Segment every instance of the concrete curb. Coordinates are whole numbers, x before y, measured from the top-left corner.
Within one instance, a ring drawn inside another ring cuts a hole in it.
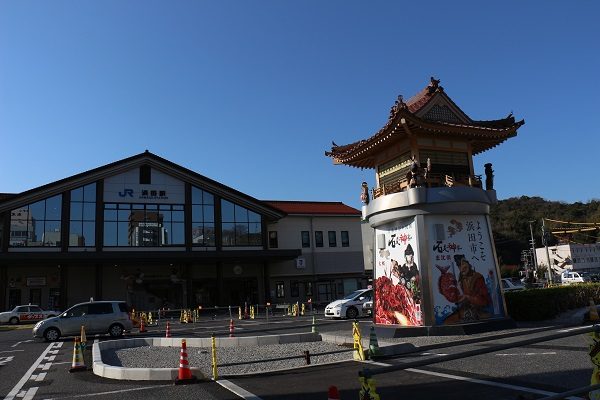
[[[161,338],[150,337],[130,339],[112,340],[94,343],[92,349],[92,369],[94,374],[105,378],[121,380],[150,381],[173,381],[178,377],[179,368],[129,368],[109,365],[102,362],[102,350],[128,348],[146,346],[181,347],[181,340],[185,339],[187,347],[212,347],[212,338]],[[291,334],[248,337],[216,338],[216,347],[229,347],[309,342],[320,341],[321,335],[314,333],[295,333]],[[200,379],[207,379],[199,368],[190,368],[193,375]]]

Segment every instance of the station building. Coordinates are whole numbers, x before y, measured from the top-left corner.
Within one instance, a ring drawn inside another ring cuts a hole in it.
[[[33,303],[43,307],[64,309],[73,304],[91,299],[124,300],[137,309],[222,306],[249,304],[304,302],[325,303],[349,291],[366,285],[362,251],[360,211],[338,202],[295,202],[259,200],[146,151],[140,154],[18,194],[0,194],[0,309],[4,310],[20,304]]]

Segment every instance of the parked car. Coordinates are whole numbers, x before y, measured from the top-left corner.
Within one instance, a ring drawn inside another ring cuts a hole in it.
[[[51,318],[38,322],[33,329],[33,337],[38,338],[43,338],[47,341],[55,341],[64,336],[75,336],[80,334],[81,330],[81,326],[85,326],[86,334],[108,334],[112,337],[117,337],[122,336],[124,331],[130,331],[133,326],[126,303],[122,301],[93,301],[78,304],[71,307],[57,317]]]
[[[62,312],[55,310],[44,310],[40,307],[36,305],[23,305],[15,307],[12,311],[0,313],[0,323],[9,323],[15,325],[21,322],[35,322],[58,315]]]
[[[515,280],[508,278],[502,278],[502,285],[504,292],[522,290],[526,288],[520,280]]]
[[[366,301],[363,305],[363,314],[370,316],[373,315],[373,300],[368,300],[370,301]]]
[[[583,277],[577,272],[571,271],[563,271],[560,278],[561,280],[561,284],[565,285],[575,283],[583,283],[584,281]]]
[[[583,272],[579,272],[579,275],[583,278],[584,282],[600,282],[600,276],[597,274],[587,271]]]
[[[325,317],[344,318],[352,319],[367,315],[363,307],[364,303],[368,301],[372,301],[373,295],[373,289],[360,289],[350,294],[339,300],[329,303],[326,307],[324,313]]]

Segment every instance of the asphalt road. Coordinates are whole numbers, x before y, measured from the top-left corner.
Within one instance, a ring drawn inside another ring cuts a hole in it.
[[[426,359],[434,361],[442,355],[492,347],[496,345],[522,339],[524,337],[511,337],[460,345],[449,343],[427,351],[384,360],[376,363],[346,362],[334,365],[316,366],[268,375],[238,377],[218,382],[209,381],[183,386],[162,383],[119,381],[97,377],[90,371],[69,373],[73,354],[73,345],[70,339],[51,344],[38,340],[31,340],[31,328],[0,331],[0,399],[64,399],[87,398],[110,399],[165,398],[236,399],[241,397],[259,399],[326,399],[328,387],[334,384],[339,390],[341,399],[357,398],[360,387],[358,372],[366,368],[376,372],[380,366],[401,365],[412,361]],[[520,395],[533,399],[587,385],[590,379],[592,367],[587,352],[587,335],[576,334],[572,337],[489,353],[489,354],[375,375],[376,389],[381,399],[409,398],[414,399],[516,399]],[[272,318],[267,325],[265,320],[235,321],[235,332],[237,336],[288,333],[310,329],[311,318],[294,318]],[[213,332],[222,336],[228,333],[228,319],[208,320],[199,323],[185,325],[173,324],[173,336],[210,336]],[[347,321],[326,321],[318,316],[317,320],[319,332],[351,331],[351,323]],[[163,336],[163,331],[152,328],[144,335]],[[555,331],[535,332],[525,337],[542,337]],[[89,347],[84,353],[85,364],[90,367],[91,353]],[[370,321],[361,320],[362,332],[368,332]]]

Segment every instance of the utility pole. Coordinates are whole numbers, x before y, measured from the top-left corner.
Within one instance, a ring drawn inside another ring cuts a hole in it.
[[[533,260],[533,264],[534,272],[538,268],[536,252],[535,247],[535,242],[533,232],[532,223],[537,222],[534,220],[530,221],[529,220],[530,227],[531,239],[530,243],[531,245],[531,249]]]
[[[552,276],[551,262],[550,261],[548,246],[548,235],[545,228],[545,221],[543,217],[542,220],[542,241],[545,248],[547,258],[548,266],[548,279],[549,277],[548,284],[553,283]]]

